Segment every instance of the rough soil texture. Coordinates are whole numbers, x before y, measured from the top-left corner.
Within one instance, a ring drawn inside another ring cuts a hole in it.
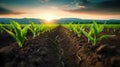
[[[85,36],[83,34],[81,38],[77,38],[75,34],[67,29],[61,26],[59,26],[54,29],[48,32],[46,32],[42,34],[34,39],[31,39],[31,35],[29,31],[28,36],[28,40],[26,40],[22,48],[18,48],[17,44],[15,42],[8,34],[4,32],[0,34],[0,67],[120,67],[120,30],[118,31],[113,32],[104,30],[101,34],[101,35],[106,34],[115,34],[116,36],[112,38],[108,38],[101,41],[94,47],[89,43],[87,43],[87,40]]]
[[[15,43],[14,43],[9,46],[4,47],[0,49],[0,67],[77,67],[78,64],[75,62],[77,62],[77,58],[76,53],[78,50],[78,46],[76,45],[80,44],[76,41],[76,39],[73,34],[72,34],[66,29],[60,26],[56,28],[49,32],[47,32],[43,34],[42,34],[38,37],[37,37],[34,39],[30,39],[25,42],[23,47],[22,48],[18,48],[17,44]]]
[[[5,46],[9,45],[15,42],[13,38],[10,38],[12,37],[8,34],[6,33],[8,32],[2,31],[4,32],[0,33],[0,48],[4,47]]]
[[[78,54],[81,59],[81,61],[79,63],[79,67],[120,67],[120,30],[115,31],[115,32],[112,30],[107,31],[105,28],[104,30],[101,34],[101,35],[106,34],[111,34],[116,36],[112,38],[108,38],[101,41],[95,46],[94,47],[89,43],[87,43],[87,38],[86,40],[85,36],[82,36],[80,39],[79,37],[80,45],[80,51],[79,49]]]

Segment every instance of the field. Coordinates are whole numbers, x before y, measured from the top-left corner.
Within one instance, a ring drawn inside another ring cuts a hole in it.
[[[0,24],[0,67],[120,67],[120,24],[98,24],[95,22],[92,23],[94,24],[71,24],[73,23],[67,24],[48,24],[50,25],[44,24],[35,24],[31,21],[30,20],[31,23],[30,24],[22,25],[14,21],[11,21],[11,24],[3,24],[5,25]]]

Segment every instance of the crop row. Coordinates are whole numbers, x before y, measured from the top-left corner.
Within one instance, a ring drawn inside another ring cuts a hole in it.
[[[77,34],[78,37],[81,37],[83,33],[85,37],[88,39],[88,43],[92,43],[93,46],[97,45],[98,42],[104,39],[109,37],[114,37],[115,35],[103,34],[103,35],[100,35],[100,34],[104,30],[105,26],[107,28],[107,24],[98,24],[97,23],[93,21],[93,24],[90,24],[86,26],[86,25],[83,24],[78,24],[76,25],[76,24],[72,24],[71,22],[70,24],[67,25],[63,25],[64,27],[68,28],[70,31],[73,31],[74,33]],[[118,28],[114,28],[114,29],[118,29]],[[111,27],[113,27],[111,26]],[[119,27],[120,28],[120,27]],[[109,29],[109,28],[108,28]],[[87,30],[86,30],[87,29]]]
[[[26,33],[27,35],[28,30],[30,30],[32,34],[32,38],[34,39],[35,37],[40,35],[40,34],[45,32],[48,31],[49,31],[59,25],[57,24],[50,25],[44,24],[34,24],[34,22],[32,22],[32,21],[28,19],[28,20],[30,24],[25,24],[23,25],[18,23],[18,22],[12,20],[11,19],[10,24],[6,25],[0,24],[0,34],[3,30],[5,31],[15,39],[18,44],[19,47],[22,47],[24,42],[27,38]],[[114,30],[113,32],[120,29],[120,25],[113,24],[109,25],[111,24],[97,24],[97,23],[93,21],[93,24],[73,24],[71,23],[67,24],[63,24],[61,25],[67,28],[71,31],[72,31],[77,34],[78,37],[80,37],[84,34],[88,40],[88,43],[92,43],[93,47],[94,46],[100,41],[106,38],[110,37],[114,37],[116,35],[110,35],[106,34],[104,35],[100,35],[102,31],[106,28],[108,31],[112,28]]]
[[[20,48],[22,47],[24,42],[27,38],[27,36],[26,36],[29,29],[31,31],[32,35],[32,37],[33,39],[38,36],[42,33],[47,32],[45,31],[49,31],[55,27],[56,27],[56,25],[52,25],[40,24],[33,24],[35,23],[30,20],[29,21],[30,24],[24,25],[22,25],[15,21],[11,20],[9,25],[7,26],[2,26],[4,25],[0,24],[0,32],[4,31],[3,30],[7,32],[10,36],[14,38]]]

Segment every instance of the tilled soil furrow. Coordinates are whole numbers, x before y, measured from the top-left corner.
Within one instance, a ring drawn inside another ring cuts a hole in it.
[[[76,42],[76,41],[73,35],[69,33],[70,32],[66,29],[60,26],[58,26],[58,27],[50,31],[40,35],[41,36],[37,37],[34,39],[27,40],[24,44],[25,45],[21,48],[17,48],[16,43],[12,44],[14,45],[7,46],[1,49],[0,50],[0,57],[1,55],[0,60],[1,58],[0,62],[3,64],[0,64],[0,67],[77,67],[77,55],[76,57],[77,48],[76,44],[79,45]],[[70,39],[73,38],[72,40]]]
[[[0,48],[0,67],[120,67],[120,47],[119,43],[120,45],[119,39],[120,41],[119,34],[116,34],[116,36],[114,38],[102,40],[102,41],[97,44],[99,45],[94,46],[93,47],[91,43],[87,43],[87,40],[83,34],[82,37],[78,38],[76,36],[73,32],[71,32],[67,29],[61,26],[58,26],[52,30],[44,33],[34,39],[29,39],[32,37],[30,36],[28,40],[26,40],[22,48],[18,48],[17,43],[14,43],[5,47]],[[105,33],[104,31],[103,33]]]

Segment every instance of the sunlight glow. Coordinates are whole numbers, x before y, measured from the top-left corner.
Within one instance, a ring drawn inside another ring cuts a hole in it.
[[[44,19],[44,23],[49,24],[53,24],[54,22],[54,18],[55,20],[54,16],[46,14],[48,15],[43,18]]]
[[[52,17],[48,16],[46,16],[45,19],[47,21],[52,21],[54,19]]]
[[[32,9],[27,7],[23,8],[16,8],[15,10],[13,9],[15,12],[24,12],[20,14],[0,14],[0,18],[37,18],[44,19],[46,21],[51,21],[55,19],[66,18],[73,18],[88,19],[95,19],[98,20],[96,19],[101,20],[105,19],[103,20],[114,19],[120,19],[120,14],[102,14],[104,13],[100,14],[97,12],[92,13],[80,12],[76,13],[72,12],[70,12],[63,10],[58,7],[54,6],[42,6],[40,7],[36,7]],[[79,7],[81,7],[80,5]]]

